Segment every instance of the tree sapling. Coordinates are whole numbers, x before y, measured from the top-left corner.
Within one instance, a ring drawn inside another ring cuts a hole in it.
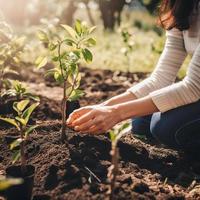
[[[30,102],[30,100],[21,100],[23,101],[13,103],[13,109],[17,112],[17,116],[14,119],[10,118],[0,117],[0,121],[1,120],[8,123],[13,126],[15,126],[18,131],[20,135],[20,137],[12,143],[11,142],[10,149],[12,150],[19,146],[20,146],[20,150],[16,150],[13,156],[13,163],[15,163],[21,156],[21,170],[22,174],[25,174],[26,172],[26,166],[25,149],[24,144],[25,146],[25,141],[26,141],[29,135],[37,126],[38,125],[29,126],[28,128],[28,122],[30,118],[32,113],[36,108],[39,104],[39,102],[35,103],[28,107],[27,107]]]
[[[24,48],[25,37],[19,37],[15,35],[14,35],[12,30],[8,24],[4,22],[0,22],[0,94],[3,90],[3,88],[9,88],[10,86],[10,81],[7,77],[8,74],[18,74],[17,70],[16,69],[20,67],[22,65],[21,58],[21,53],[23,52]]]
[[[5,96],[16,97],[16,100],[19,101],[25,99],[30,99],[35,101],[39,101],[40,100],[38,96],[34,95],[28,91],[28,90],[20,81],[16,80],[15,81],[11,81],[11,88],[7,90],[4,91],[0,96],[3,97]]]
[[[64,141],[66,138],[66,101],[75,101],[84,94],[79,88],[80,85],[81,75],[79,71],[79,66],[80,62],[84,60],[89,63],[93,60],[93,56],[91,52],[88,48],[95,45],[96,43],[95,39],[90,36],[95,29],[95,27],[90,28],[84,23],[78,20],[76,20],[74,28],[67,25],[60,25],[65,31],[64,36],[60,37],[57,33],[57,35],[54,34],[55,38],[50,40],[48,35],[46,32],[42,31],[39,32],[42,42],[48,44],[49,50],[52,53],[51,58],[55,64],[54,68],[47,71],[47,75],[53,75],[55,79],[58,83],[62,84],[63,88],[63,97],[61,105],[62,117],[61,141]],[[38,68],[40,68],[46,65],[48,60],[47,57],[39,57],[36,61]]]
[[[116,181],[117,176],[119,171],[118,167],[119,157],[119,149],[117,146],[120,139],[123,135],[130,131],[130,123],[126,123],[122,125],[119,126],[121,127],[117,127],[110,131],[111,147],[110,156],[111,154],[111,165],[108,171],[108,175],[107,176],[110,183],[110,185],[108,193],[109,195],[109,199],[112,200],[114,199],[114,193]]]

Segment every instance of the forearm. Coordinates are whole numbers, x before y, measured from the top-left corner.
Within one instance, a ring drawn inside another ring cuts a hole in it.
[[[102,103],[101,105],[107,106],[111,106],[124,103],[127,102],[132,101],[138,98],[132,93],[130,92],[126,92],[124,93],[123,93],[114,97],[113,97],[110,99]]]
[[[135,117],[144,116],[151,114],[152,114],[159,111],[158,109],[152,100],[151,97],[148,96],[143,98],[134,100],[124,103],[119,104],[114,106],[112,106],[114,111],[114,113],[115,111],[118,117],[119,115],[119,121],[121,121]]]

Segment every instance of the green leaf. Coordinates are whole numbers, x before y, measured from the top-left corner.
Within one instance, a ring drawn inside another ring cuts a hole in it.
[[[93,56],[91,52],[86,48],[82,50],[82,53],[84,58],[87,63],[88,63],[92,62],[93,58]]]
[[[31,99],[35,101],[38,101],[39,103],[40,99],[38,96],[37,96],[30,93],[25,93],[24,96]]]
[[[43,32],[45,31],[40,30],[37,32],[37,36],[39,39],[40,40],[43,42],[48,42],[49,41],[47,33]]]
[[[75,29],[77,34],[80,35],[81,35],[82,31],[82,25],[80,20],[76,20],[75,25]]]
[[[22,124],[20,125],[26,126],[26,121],[24,119],[17,116],[18,117],[15,117],[16,120],[20,123]]]
[[[40,56],[36,59],[35,63],[38,69],[42,68],[43,67],[47,64],[48,60],[47,57],[44,57]]]
[[[21,144],[23,140],[20,138],[18,138],[18,139],[11,143],[10,146],[10,150],[12,150],[17,147]]]
[[[72,90],[72,86],[70,86],[70,87],[66,89],[66,95],[69,96],[71,94]]]
[[[119,132],[120,132],[130,127],[130,123],[125,123],[120,127]]]
[[[95,46],[96,44],[96,40],[92,38],[89,38],[86,42],[87,44],[91,46]]]
[[[68,100],[70,101],[74,101],[77,100],[84,95],[84,92],[80,90],[76,89],[78,90],[74,90],[71,94]]]
[[[39,104],[39,103],[40,102],[36,103],[33,104],[29,107],[23,112],[22,117],[25,121],[26,123],[27,124],[32,113],[36,108]]]
[[[20,128],[15,120],[13,119],[0,117],[0,121],[1,120],[10,124],[14,126],[19,130],[20,130]]]
[[[64,82],[64,78],[60,72],[55,72],[54,74],[54,78],[57,82],[61,84],[62,83]]]
[[[69,46],[73,46],[73,44],[77,44],[75,43],[77,42],[71,39],[65,39],[65,43]]]
[[[50,69],[49,71],[48,69],[45,75],[45,77],[49,76],[53,76],[56,71],[57,73],[58,69]]]
[[[12,69],[10,69],[9,67],[4,70],[4,74],[9,74],[18,75],[20,74],[16,71]]]
[[[58,45],[57,44],[49,43],[49,46],[48,47],[50,51],[54,51],[57,47]]]
[[[114,142],[116,138],[116,135],[114,130],[111,130],[109,133],[110,138],[112,142]]]
[[[77,35],[75,30],[71,27],[67,25],[62,24],[61,26],[65,29],[72,38],[76,38]]]
[[[75,89],[78,89],[80,85],[81,79],[82,78],[81,73],[78,73],[76,78],[75,85]]]
[[[1,191],[5,190],[14,185],[18,185],[24,182],[22,181],[24,180],[15,178],[4,179],[6,178],[2,179],[1,177],[0,182],[0,191]]]
[[[15,102],[13,105],[13,108],[17,111],[18,111],[22,112],[27,106],[30,102],[29,100],[23,100],[19,102]]]
[[[96,26],[94,26],[90,28],[89,33],[90,34],[91,34],[96,30]]]
[[[29,126],[28,130],[26,130],[25,134],[25,138],[27,138],[31,132],[32,133],[38,126],[39,125],[35,125],[30,127]]]
[[[20,159],[21,155],[20,151],[15,151],[12,156],[12,164],[14,164]]]
[[[59,61],[59,57],[58,56],[54,56],[52,59],[52,61],[56,62]]]

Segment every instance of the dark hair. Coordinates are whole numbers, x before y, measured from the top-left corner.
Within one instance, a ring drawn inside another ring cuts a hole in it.
[[[176,28],[182,31],[190,28],[190,17],[192,13],[196,6],[196,10],[198,8],[198,4],[200,0],[162,0],[161,6],[160,7],[160,11],[159,18],[158,22],[164,29],[169,30],[173,28]]]

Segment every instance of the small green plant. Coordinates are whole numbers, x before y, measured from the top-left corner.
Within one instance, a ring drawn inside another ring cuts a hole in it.
[[[22,179],[10,178],[5,178],[4,176],[0,176],[0,191],[4,191],[10,187],[12,186],[21,184],[23,182]]]
[[[76,20],[74,28],[67,25],[61,25],[65,32],[64,32],[63,36],[57,35],[54,34],[54,39],[50,39],[47,33],[43,31],[39,31],[40,39],[43,43],[48,44],[49,50],[51,53],[51,59],[55,64],[53,68],[47,71],[46,75],[53,75],[56,82],[60,83],[63,87],[63,97],[61,105],[62,117],[62,122],[61,139],[63,142],[66,138],[66,101],[72,101],[76,100],[84,94],[79,88],[81,79],[81,75],[79,71],[79,66],[80,62],[84,60],[89,63],[93,60],[93,56],[89,48],[90,47],[95,45],[96,43],[95,39],[90,36],[95,29],[95,27],[90,28],[84,23],[78,20]],[[36,61],[38,68],[45,66],[48,61],[48,57],[39,57]]]
[[[12,84],[10,89],[6,90],[3,93],[2,91],[1,97],[8,96],[12,97],[16,97],[17,101],[19,101],[25,99],[30,99],[35,101],[39,101],[41,99],[35,95],[34,95],[28,91],[28,90],[20,81],[16,80],[14,81],[12,81],[11,84]]]
[[[121,51],[126,58],[127,60],[128,67],[128,71],[129,71],[130,63],[130,56],[134,49],[134,46],[133,37],[131,33],[128,29],[129,28],[122,28],[120,31],[124,46],[121,50]]]
[[[19,159],[21,158],[21,170],[24,175],[26,171],[26,166],[25,149],[24,144],[25,146],[25,141],[26,141],[29,135],[37,126],[38,125],[28,126],[28,122],[30,118],[32,113],[36,108],[39,104],[38,102],[33,104],[32,105],[28,107],[30,100],[21,100],[23,101],[13,103],[13,109],[17,112],[17,116],[13,119],[12,118],[8,118],[0,117],[0,121],[1,120],[8,123],[13,126],[18,130],[20,137],[12,143],[11,142],[10,149],[13,150],[17,147],[20,146],[20,150],[16,150],[14,154],[13,155],[13,164]]]
[[[111,165],[108,171],[108,175],[107,176],[110,183],[109,192],[108,190],[109,198],[111,200],[115,199],[114,198],[114,192],[116,183],[116,179],[119,171],[118,165],[119,159],[119,149],[117,146],[120,139],[123,135],[130,131],[130,123],[125,123],[125,124],[117,126],[112,130],[110,131],[111,147],[110,156],[111,154]]]
[[[25,37],[19,37],[15,35],[14,35],[12,30],[8,24],[4,22],[0,22],[0,94],[4,88],[9,88],[11,84],[10,83],[10,79],[6,78],[8,74],[18,74],[17,69],[22,65],[21,58],[21,53],[23,52],[24,48]]]

